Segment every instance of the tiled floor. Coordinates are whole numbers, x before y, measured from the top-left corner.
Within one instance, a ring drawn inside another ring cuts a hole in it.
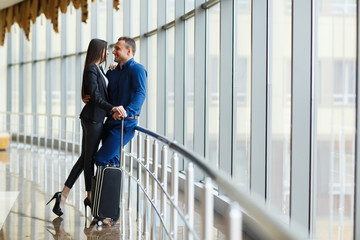
[[[91,225],[91,221],[85,219],[83,201],[85,197],[83,174],[74,186],[70,194],[66,205],[63,210],[65,215],[58,217],[51,212],[54,201],[46,207],[46,203],[56,191],[60,191],[66,178],[78,156],[59,154],[56,152],[47,152],[43,149],[19,148],[12,146],[6,151],[0,152],[0,240],[5,239],[35,239],[39,240],[44,239],[143,239],[141,232],[142,229],[136,220],[136,208],[129,212],[126,207],[122,208],[120,223],[112,227],[108,226],[99,227],[95,224]],[[214,239],[225,239],[222,229],[224,228],[222,218],[215,218]],[[183,239],[184,230],[179,220],[178,238]],[[159,233],[155,239],[160,239]],[[195,216],[200,215],[196,212]],[[197,228],[196,231],[202,231]]]

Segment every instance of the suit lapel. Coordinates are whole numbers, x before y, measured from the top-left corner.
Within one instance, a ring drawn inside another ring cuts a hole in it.
[[[104,72],[103,75],[100,71],[102,71],[102,70],[101,66],[100,69],[98,66],[98,73],[100,76],[102,80],[101,81],[101,85],[104,90],[106,99],[108,99],[108,92],[107,88],[105,84],[105,80],[103,76],[104,73],[105,76]]]

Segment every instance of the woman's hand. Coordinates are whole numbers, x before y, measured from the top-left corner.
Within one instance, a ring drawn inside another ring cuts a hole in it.
[[[109,65],[109,70],[114,70],[117,66],[118,65],[113,63]]]
[[[82,98],[82,101],[86,104],[90,101],[90,97],[91,98],[89,94],[86,94],[84,98]]]

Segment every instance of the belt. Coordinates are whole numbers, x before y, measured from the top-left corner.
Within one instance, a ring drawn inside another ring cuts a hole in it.
[[[124,119],[138,119],[140,117],[136,115],[137,116],[129,116]]]

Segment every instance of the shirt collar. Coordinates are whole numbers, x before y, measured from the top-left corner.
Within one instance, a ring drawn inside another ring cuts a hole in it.
[[[123,64],[122,69],[123,70],[127,68],[127,66],[131,64],[134,60],[134,58],[129,59],[126,63]],[[118,65],[120,70],[121,70],[119,65]]]

